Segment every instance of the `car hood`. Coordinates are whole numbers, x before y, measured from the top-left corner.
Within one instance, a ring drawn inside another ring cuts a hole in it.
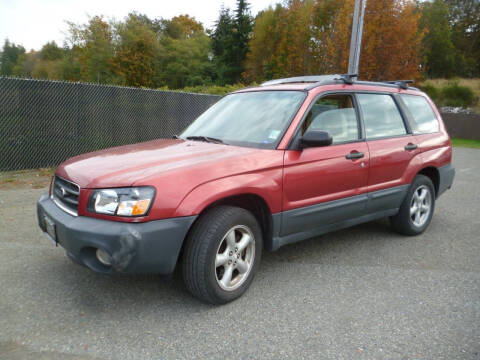
[[[99,188],[118,187],[138,185],[163,185],[159,179],[169,180],[164,184],[180,183],[188,180],[191,187],[215,179],[261,168],[265,169],[271,166],[278,166],[279,156],[261,156],[267,152],[273,151],[195,141],[171,140],[163,139],[102,150],[74,157],[61,164],[57,169],[56,174],[77,183],[81,188]]]

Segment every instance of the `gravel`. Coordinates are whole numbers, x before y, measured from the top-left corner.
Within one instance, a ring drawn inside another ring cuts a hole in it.
[[[433,220],[428,230],[421,236],[405,237],[392,233],[385,219],[365,224],[285,247],[273,253],[265,253],[260,270],[249,291],[238,301],[219,307],[202,304],[186,292],[178,272],[171,279],[154,276],[107,276],[98,274],[72,263],[61,248],[55,248],[43,235],[36,224],[35,203],[44,190],[26,189],[0,190],[0,359],[7,359],[199,359],[250,358],[281,359],[480,359],[480,150],[456,148],[453,153],[457,172],[454,187],[439,199]]]

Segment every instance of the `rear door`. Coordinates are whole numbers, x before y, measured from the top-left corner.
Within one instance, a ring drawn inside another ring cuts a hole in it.
[[[286,150],[284,160],[284,180],[282,226],[281,235],[285,236],[293,233],[308,232],[313,229],[342,221],[363,212],[366,206],[369,156],[367,145],[361,136],[360,125],[353,95],[344,93],[323,96],[315,102],[298,130],[297,139],[310,129],[327,131],[332,135],[333,144],[329,146],[306,148],[302,150]]]
[[[404,175],[409,164],[418,152],[418,147],[406,121],[400,111],[394,96],[387,93],[356,93],[360,109],[370,156],[370,167],[368,181],[369,201],[368,208],[369,212],[374,212],[398,208],[404,197],[408,188]]]

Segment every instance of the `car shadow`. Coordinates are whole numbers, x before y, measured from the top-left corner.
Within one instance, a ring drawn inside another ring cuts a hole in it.
[[[181,266],[179,266],[171,276],[145,275],[111,275],[99,274],[79,265],[75,264],[64,256],[55,256],[56,261],[42,263],[41,272],[58,274],[53,281],[45,282],[44,286],[49,287],[42,293],[54,297],[63,296],[62,306],[69,308],[80,316],[107,316],[111,312],[127,312],[131,314],[150,310],[161,311],[167,309],[171,311],[208,311],[215,307],[197,300],[186,289],[182,282]],[[380,247],[401,237],[391,231],[385,219],[338,231],[297,243],[285,246],[274,252],[264,252],[262,257],[261,274],[262,283],[273,284],[278,271],[289,271],[279,263],[331,263],[345,256],[350,257],[357,252],[364,253],[372,246]],[[254,280],[253,287],[258,286]]]

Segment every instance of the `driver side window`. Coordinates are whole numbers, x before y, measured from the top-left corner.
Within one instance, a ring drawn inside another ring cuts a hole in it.
[[[353,104],[351,95],[336,94],[325,96],[317,100],[311,109],[302,126],[302,135],[308,130],[321,130],[329,132],[333,139],[333,144],[338,143],[359,140],[359,131],[356,113]]]

